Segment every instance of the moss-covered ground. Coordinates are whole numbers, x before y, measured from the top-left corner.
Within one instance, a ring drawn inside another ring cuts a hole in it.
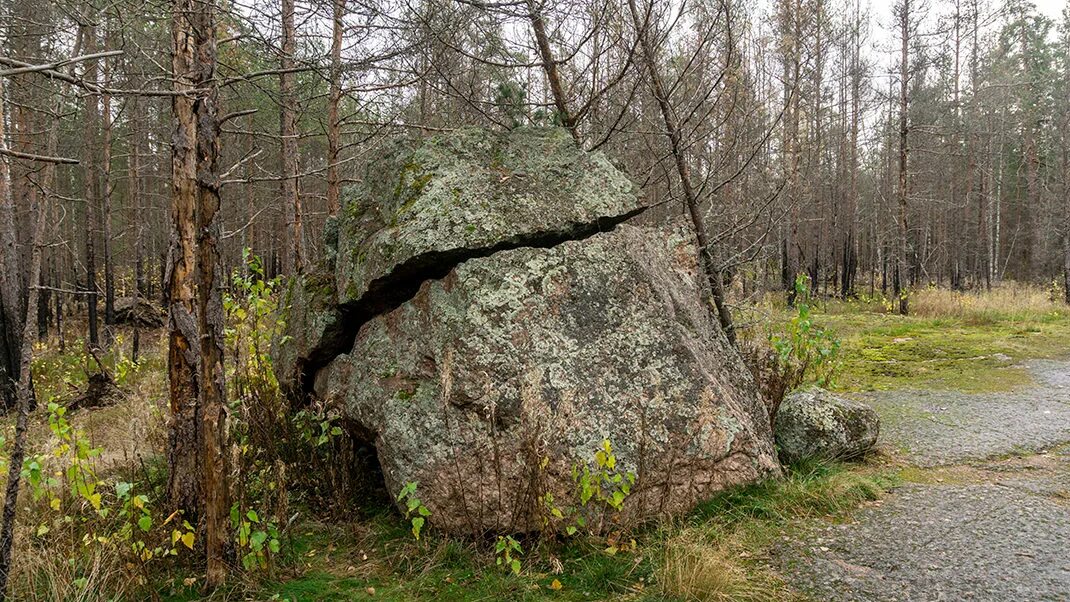
[[[907,317],[895,313],[891,304],[882,298],[865,298],[850,300],[819,300],[812,303],[814,325],[830,330],[841,342],[834,388],[845,391],[885,390],[918,388],[982,392],[1002,391],[1030,385],[1033,380],[1020,362],[1027,359],[1064,357],[1070,354],[1070,307],[1060,304],[1048,291],[1008,285],[1001,289],[985,293],[958,293],[937,289],[918,291],[911,299],[913,309]],[[762,304],[763,313],[769,319],[759,326],[775,333],[791,319],[791,313],[779,299],[773,298]]]

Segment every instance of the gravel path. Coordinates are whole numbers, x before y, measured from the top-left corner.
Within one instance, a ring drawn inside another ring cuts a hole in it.
[[[1012,452],[1038,451],[1070,440],[1070,362],[1045,360],[1026,363],[1038,383],[1037,387],[1015,392],[971,395],[946,391],[889,391],[866,394],[859,398],[874,407],[882,417],[881,432],[882,445],[888,450],[905,454],[912,463],[925,467],[960,463]]]
[[[942,392],[889,392],[865,396],[882,416],[882,446],[904,453],[909,461],[920,466],[965,465],[948,471],[948,483],[910,484],[857,511],[848,525],[817,524],[801,540],[785,542],[773,556],[788,580],[819,601],[1070,601],[1070,445],[1060,445],[1070,441],[1070,362],[1030,362],[1038,387],[1014,393],[971,395]]]

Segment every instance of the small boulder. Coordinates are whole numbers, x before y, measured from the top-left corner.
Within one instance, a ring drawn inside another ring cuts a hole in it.
[[[166,311],[158,305],[144,298],[134,297],[120,297],[115,300],[115,323],[121,325],[136,326],[153,329],[162,327],[166,320]]]
[[[879,417],[873,409],[862,403],[836,396],[825,390],[814,387],[791,394],[781,404],[775,420],[775,438],[781,461],[788,465],[811,459],[847,459],[861,457],[876,444],[879,432]]]

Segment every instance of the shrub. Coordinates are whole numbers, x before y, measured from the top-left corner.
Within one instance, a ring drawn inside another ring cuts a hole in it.
[[[829,331],[815,325],[812,318],[811,297],[809,278],[806,274],[801,274],[795,279],[794,314],[781,333],[769,332],[765,340],[744,339],[741,345],[742,353],[756,380],[769,410],[770,420],[775,422],[775,416],[784,397],[799,386],[810,383],[823,387],[833,387],[835,374],[839,364],[840,341]]]

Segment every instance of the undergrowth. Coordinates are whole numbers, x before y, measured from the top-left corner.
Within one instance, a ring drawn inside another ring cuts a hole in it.
[[[798,596],[776,572],[778,554],[792,553],[785,539],[805,535],[808,524],[842,519],[901,479],[919,477],[885,468],[817,464],[789,467],[784,477],[721,492],[686,516],[609,533],[596,528],[594,518],[625,503],[633,478],[616,472],[612,444],[606,440],[588,467],[578,466],[573,479],[594,508],[560,508],[561,501],[544,499],[550,529],[546,537],[456,538],[435,531],[433,518],[420,511],[419,484],[406,485],[405,505],[414,509],[404,518],[393,507],[398,494],[361,484],[362,505],[347,505],[332,492],[353,486],[337,468],[351,465],[354,452],[331,412],[313,406],[291,418],[271,373],[266,344],[281,325],[274,319],[274,286],[251,264],[246,275],[234,278],[228,300],[228,347],[235,359],[227,367],[241,484],[233,517],[237,550],[234,577],[212,600],[670,600],[795,600]],[[126,599],[199,600],[203,598],[186,525],[162,510],[162,485],[166,480],[158,435],[140,457],[108,452],[118,431],[94,430],[100,422],[130,430],[134,422],[151,421],[145,432],[161,431],[163,348],[157,344],[135,366],[116,351],[102,357],[128,397],[119,406],[65,415],[52,405],[52,421],[38,415],[33,458],[43,464],[25,467],[32,491],[20,508],[18,599]],[[804,295],[791,311],[778,299],[762,306],[770,325],[763,335],[782,365],[793,367],[793,381],[817,382],[840,389],[931,387],[983,390],[1027,384],[1027,374],[1017,361],[1062,355],[1070,335],[1069,313],[1041,289],[1009,286],[985,294],[922,290],[912,295],[913,316],[901,317],[885,299],[827,300]],[[96,361],[70,348],[64,353],[46,349],[35,366],[43,400],[75,393]]]

